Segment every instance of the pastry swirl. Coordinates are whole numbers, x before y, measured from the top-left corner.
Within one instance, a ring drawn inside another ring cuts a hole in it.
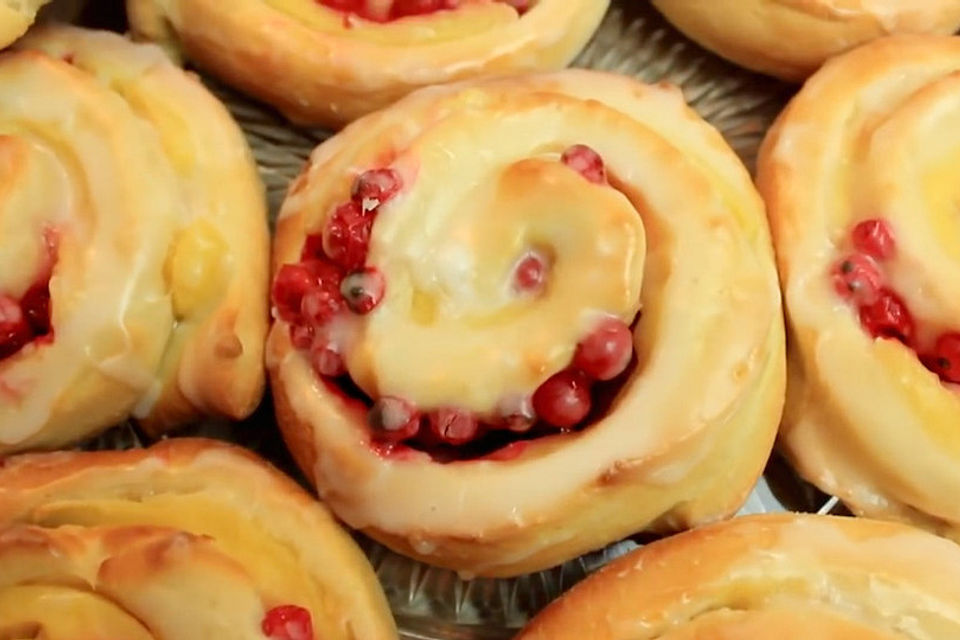
[[[960,381],[958,292],[955,208],[957,190],[951,178],[960,145],[955,124],[960,53],[958,37],[902,37],[879,40],[834,60],[815,75],[785,111],[764,142],[759,167],[759,185],[768,202],[782,276],[791,335],[788,399],[782,434],[784,449],[804,476],[826,491],[839,497],[858,514],[907,520],[957,538],[960,508],[954,498],[960,491],[960,439],[955,429],[960,417],[960,400],[955,385]]]
[[[960,635],[960,550],[954,543],[901,524],[837,517],[780,514],[747,517],[689,532],[647,546],[618,559],[578,585],[544,610],[515,640],[760,640],[769,638],[839,640],[946,640]]]
[[[134,415],[154,433],[206,414],[242,418],[252,411],[262,395],[268,251],[265,196],[254,163],[239,129],[222,106],[199,83],[168,62],[159,48],[131,43],[116,35],[61,26],[35,30],[0,58],[0,262],[0,422],[0,452],[67,444]]]
[[[597,29],[610,0],[232,0],[126,0],[133,32],[139,37],[165,43],[231,85],[274,106],[296,123],[338,127],[366,113],[386,106],[418,87],[479,77],[558,69],[569,63]]]
[[[51,640],[94,639],[243,639],[306,640],[397,639],[383,592],[362,552],[325,509],[290,480],[252,455],[235,447],[204,440],[173,439],[148,449],[119,452],[34,454],[8,458],[0,466],[0,638],[41,637]]]
[[[686,106],[678,89],[595,72],[569,71],[556,74],[426,89],[353,124],[317,149],[283,204],[275,238],[274,324],[266,347],[279,421],[296,458],[340,518],[401,552],[473,575],[510,575],[548,567],[642,529],[672,530],[726,516],[738,508],[765,464],[780,415],[785,372],[779,294],[763,207],[745,169],[717,132]]]
[[[698,43],[741,66],[792,81],[801,81],[819,68],[828,58],[880,37],[901,34],[949,35],[960,28],[960,4],[952,0],[912,0],[908,3],[897,0],[742,0],[720,4],[712,0],[653,0],[653,4],[677,27]]]

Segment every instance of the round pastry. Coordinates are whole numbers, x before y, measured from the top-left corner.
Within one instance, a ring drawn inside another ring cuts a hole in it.
[[[250,413],[261,398],[264,381],[262,357],[267,321],[268,239],[265,198],[252,158],[240,131],[226,111],[197,81],[169,63],[158,47],[132,44],[117,35],[61,27],[36,29],[17,43],[18,51],[0,56],[0,349],[0,454],[20,449],[56,447],[94,433],[134,414],[153,433],[207,414],[241,418]]]
[[[831,62],[813,76],[771,130],[762,148],[758,180],[770,209],[792,335],[787,406],[782,433],[783,446],[804,477],[843,500],[857,514],[907,520],[953,536],[960,536],[960,443],[960,399],[956,386],[960,381],[960,255],[956,246],[960,233],[955,217],[958,190],[952,179],[960,146],[955,119],[960,112],[960,38],[903,36],[875,41]]]
[[[693,531],[643,547],[613,562],[572,589],[538,615],[515,640],[764,640],[775,637],[784,640],[915,640],[947,640],[960,634],[960,550],[954,543],[907,526],[871,520],[808,515],[779,514],[746,517]]]
[[[280,424],[296,458],[341,519],[404,554],[473,575],[507,576],[548,567],[643,529],[668,531],[728,516],[741,505],[765,464],[782,409],[785,369],[779,293],[763,206],[746,170],[716,130],[697,117],[674,86],[648,86],[614,74],[573,71],[422,90],[384,111],[358,121],[317,149],[282,206],[275,243],[274,317],[267,353]]]
[[[480,77],[559,69],[567,65],[591,38],[609,5],[609,0],[280,0],[126,0],[132,29],[138,37],[165,43],[231,85],[270,104],[297,123],[335,127],[390,104],[411,91],[424,86]]]
[[[741,66],[791,81],[801,81],[819,68],[828,58],[879,37],[897,34],[919,34],[948,35],[960,29],[960,4],[954,0],[775,0],[740,0],[720,4],[715,0],[652,0],[653,4],[680,30],[706,48]]]
[[[36,17],[37,11],[51,0],[0,0],[0,49],[5,48],[25,33]]]
[[[396,640],[396,631],[383,593],[363,553],[327,510],[292,481],[251,454],[234,447],[205,440],[173,439],[148,449],[119,452],[33,454],[10,458],[0,463],[0,638],[164,640],[264,640]]]

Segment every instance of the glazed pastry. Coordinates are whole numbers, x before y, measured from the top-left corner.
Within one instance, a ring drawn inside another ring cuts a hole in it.
[[[34,20],[41,7],[47,4],[51,0],[0,0],[0,49],[5,48],[25,33]]]
[[[827,59],[873,39],[893,34],[919,34],[948,35],[960,28],[960,4],[954,0],[774,0],[738,0],[734,2],[718,2],[714,0],[652,0],[653,4],[680,30],[706,48],[744,67],[791,81],[801,81],[819,68]]]
[[[782,408],[785,369],[779,293],[763,206],[742,164],[715,131],[686,106],[678,89],[595,72],[569,71],[556,74],[426,89],[347,128],[317,149],[282,207],[275,243],[274,316],[267,353],[280,424],[296,458],[341,519],[406,555],[473,575],[509,576],[548,567],[643,529],[674,530],[730,515],[741,505],[766,462]]]
[[[609,5],[609,0],[231,0],[126,0],[133,33],[141,38],[162,42],[235,87],[270,104],[297,123],[338,127],[364,114],[386,106],[418,87],[472,78],[559,69],[567,65],[591,38]]]
[[[224,108],[199,83],[168,62],[158,47],[132,44],[117,35],[62,27],[37,29],[0,58],[0,265],[0,455],[22,449],[56,447],[79,439],[134,415],[153,433],[207,414],[240,418],[251,412],[263,394],[262,347],[267,321],[268,238],[263,188],[243,136]]]
[[[840,498],[857,514],[907,520],[960,539],[960,436],[955,429],[960,420],[960,323],[957,236],[955,213],[957,190],[953,177],[960,140],[955,138],[960,54],[960,38],[902,37],[879,40],[831,62],[814,76],[782,115],[763,145],[758,182],[769,203],[792,334],[787,408],[782,435],[783,446],[804,477]]]
[[[651,544],[622,557],[573,588],[534,619],[515,640],[764,640],[775,637],[784,640],[950,640],[960,636],[960,549],[954,543],[904,525],[860,519],[805,515],[778,514],[740,518]]]
[[[0,638],[117,640],[165,639],[250,640],[397,640],[396,631],[377,578],[362,552],[326,509],[293,482],[251,454],[234,447],[205,440],[173,439],[143,451],[34,454],[10,458],[0,465]]]

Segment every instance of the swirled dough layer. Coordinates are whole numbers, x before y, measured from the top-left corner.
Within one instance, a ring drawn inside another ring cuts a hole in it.
[[[51,256],[44,250],[44,238],[55,238],[56,250],[50,279],[52,339],[32,344],[0,363],[0,452],[64,445],[134,415],[150,430],[157,432],[208,414],[240,419],[257,405],[263,390],[262,342],[266,329],[266,280],[268,245],[264,191],[243,136],[226,111],[199,83],[168,62],[158,47],[133,44],[116,35],[65,27],[36,29],[17,43],[17,51],[0,56],[0,265],[0,293],[17,299],[28,289]]]
[[[364,407],[316,376],[306,355],[292,346],[287,321],[277,321],[268,340],[268,359],[280,422],[296,458],[341,518],[406,554],[474,574],[509,575],[546,567],[644,528],[671,530],[722,517],[737,510],[765,463],[782,408],[784,376],[783,329],[771,247],[762,204],[743,166],[717,132],[687,107],[677,89],[594,72],[570,72],[421,90],[387,110],[360,120],[318,148],[282,208],[275,244],[275,267],[299,261],[306,234],[317,234],[337,204],[349,199],[354,177],[368,169],[389,166],[403,179],[403,190],[380,208],[372,233],[368,262],[384,274],[387,294],[372,313],[347,320],[345,355],[351,376],[371,398],[395,393],[427,408],[447,403],[482,411],[505,393],[524,394],[567,365],[584,330],[599,313],[629,321],[643,308],[633,339],[639,363],[607,411],[582,432],[525,442],[514,459],[438,463],[417,452],[401,458],[382,457],[371,448]],[[554,260],[547,294],[528,300],[509,293],[510,265],[533,243]],[[560,163],[561,152],[579,143],[591,146],[605,161],[610,183],[595,185]]]
[[[620,558],[568,592],[534,619],[516,640],[766,640],[774,637],[786,640],[950,640],[960,633],[960,549],[953,543],[904,525],[849,518],[781,514],[741,518],[660,541]]]
[[[815,71],[829,58],[876,38],[898,34],[919,34],[948,35],[960,28],[960,4],[952,0],[779,0],[738,0],[734,2],[717,2],[713,0],[653,0],[653,4],[678,28],[705,47],[744,67],[793,81],[801,81]]]
[[[364,114],[386,106],[418,87],[480,77],[558,69],[569,63],[595,32],[610,0],[536,0],[523,16],[506,3],[483,0],[462,3],[459,8],[382,23],[353,19],[314,0],[142,0],[126,0],[133,30],[139,37],[166,43],[234,86],[274,106],[298,123],[340,126]]]
[[[960,38],[901,37],[878,40],[831,62],[808,82],[767,136],[760,159],[759,185],[768,202],[779,260],[791,333],[787,408],[781,437],[784,448],[803,475],[826,491],[838,496],[858,514],[907,520],[957,538],[960,512],[955,496],[960,492],[960,400],[954,386],[944,383],[922,364],[915,351],[896,340],[872,338],[862,327],[856,309],[838,295],[831,280],[831,267],[849,251],[849,229],[862,219],[879,218],[887,221],[896,239],[896,255],[885,265],[889,285],[903,298],[917,326],[916,344],[928,343],[936,333],[960,328],[960,229],[956,218],[957,188],[954,178],[960,146]]]
[[[100,639],[228,640],[240,639],[263,640],[262,620],[276,607],[296,606],[308,613],[316,637],[326,640],[396,640],[396,631],[376,576],[358,547],[324,508],[294,483],[249,453],[211,441],[176,438],[145,451],[39,454],[8,458],[0,469],[0,638],[41,637],[51,640]]]

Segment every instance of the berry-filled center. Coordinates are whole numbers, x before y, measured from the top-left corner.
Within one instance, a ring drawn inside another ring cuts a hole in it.
[[[831,276],[836,292],[857,310],[860,323],[866,332],[874,338],[897,340],[915,352],[923,365],[947,383],[960,384],[960,328],[941,328],[928,326],[915,318],[903,294],[892,283],[893,262],[897,255],[897,245],[894,230],[888,221],[877,217],[860,221],[851,229],[847,242],[849,251],[832,266]]]
[[[642,222],[633,204],[609,182],[603,159],[592,148],[577,144],[553,156],[520,161],[498,173],[487,195],[470,194],[466,199],[483,209],[474,213],[468,205],[454,208],[453,222],[445,220],[446,242],[425,238],[424,220],[399,220],[408,213],[422,210],[399,169],[384,166],[367,170],[355,179],[348,199],[333,206],[320,227],[307,236],[298,262],[282,265],[271,289],[275,316],[289,325],[291,342],[309,361],[315,373],[330,387],[365,403],[373,447],[384,454],[420,449],[445,462],[518,452],[520,442],[584,428],[602,416],[627,378],[634,362],[634,326],[638,316],[645,244]],[[413,251],[395,249],[408,236],[415,236]]]
[[[49,283],[56,256],[56,237],[52,234],[46,234],[45,241],[46,258],[39,273],[29,288],[19,296],[0,292],[0,362],[14,356],[31,343],[53,339],[53,329],[51,319],[51,307]]]
[[[534,0],[316,0],[321,4],[329,8],[372,21],[384,23],[408,17],[427,15],[442,11],[454,10],[466,4],[486,1],[502,3],[512,7],[521,15],[533,6]]]

